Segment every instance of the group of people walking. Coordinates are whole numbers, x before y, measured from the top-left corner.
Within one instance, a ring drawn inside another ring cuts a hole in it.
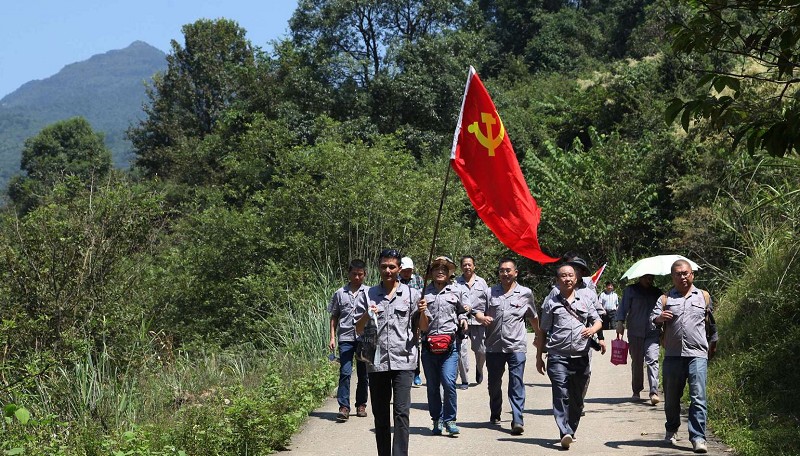
[[[577,256],[567,257],[556,269],[554,287],[537,311],[532,291],[517,282],[518,271],[515,259],[501,258],[497,263],[498,284],[490,287],[476,272],[475,258],[467,255],[460,260],[462,275],[454,279],[456,266],[450,258],[441,255],[432,261],[426,273],[426,285],[406,267],[411,261],[392,248],[379,254],[380,284],[370,287],[363,284],[367,265],[358,259],[349,263],[348,284],[335,292],[329,306],[331,330],[330,349],[338,342],[341,366],[338,392],[338,419],[345,422],[350,416],[350,381],[359,334],[370,328],[377,353],[367,362],[357,362],[356,416],[366,417],[367,388],[374,420],[378,455],[408,455],[411,390],[419,376],[420,359],[425,377],[432,434],[457,436],[457,375],[464,384],[468,363],[465,341],[468,337],[476,361],[475,383],[482,384],[486,368],[489,423],[501,424],[502,378],[508,368],[507,396],[511,409],[511,434],[524,434],[525,387],[523,378],[527,356],[527,323],[534,333],[536,371],[550,378],[554,415],[562,447],[568,450],[575,440],[591,373],[591,351],[606,351],[602,340],[603,316],[607,314],[608,299],[599,300],[585,262]],[[647,360],[651,404],[658,404],[658,348],[660,327],[664,327],[666,356],[664,364],[666,439],[675,444],[680,420],[680,400],[685,383],[689,381],[692,403],[689,413],[689,436],[696,452],[706,452],[705,435],[706,410],[705,379],[708,354],[713,354],[716,338],[712,317],[710,330],[707,316],[712,310],[707,293],[692,286],[692,268],[677,261],[672,267],[674,288],[664,295],[652,286],[652,276],[627,289],[613,316],[620,338],[627,327],[631,350],[633,399],[638,400],[643,389],[643,361]]]

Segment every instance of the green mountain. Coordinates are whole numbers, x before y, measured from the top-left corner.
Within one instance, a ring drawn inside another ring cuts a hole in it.
[[[107,146],[111,149],[114,165],[120,167],[127,167],[132,156],[130,143],[125,138],[125,132],[131,123],[144,116],[142,105],[146,101],[145,86],[156,72],[166,69],[165,53],[141,41],[136,41],[126,48],[96,55],[84,61],[68,65],[56,74],[46,79],[30,81],[0,100],[0,188],[5,188],[8,179],[19,171],[21,152],[25,139],[37,134],[42,128],[54,122],[77,116],[85,117],[95,130],[104,133]]]

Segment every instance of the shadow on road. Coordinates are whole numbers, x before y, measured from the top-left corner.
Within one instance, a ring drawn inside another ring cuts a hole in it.
[[[632,404],[629,398],[611,397],[595,397],[593,398],[586,398],[584,402],[587,403],[591,403],[606,404],[610,405],[630,403]]]
[[[419,402],[420,403],[411,403],[410,406],[411,409],[423,410],[428,411],[428,407],[427,403],[423,403]]]
[[[605,446],[616,449],[621,449],[624,447],[663,448],[667,448],[673,450],[692,452],[692,448],[690,447],[674,446],[667,442],[659,439],[660,440],[639,440],[617,441],[610,441],[605,443]]]
[[[337,421],[336,416],[337,416],[337,412],[330,412],[317,410],[310,413],[309,414],[310,417],[320,418],[321,419],[331,421]]]
[[[524,415],[527,414],[539,416],[552,416],[553,412],[552,408],[547,408],[545,409],[528,409],[524,410]]]
[[[501,438],[497,441],[520,443],[520,444],[535,445],[543,448],[552,449],[556,447],[556,441],[552,439],[534,438]]]

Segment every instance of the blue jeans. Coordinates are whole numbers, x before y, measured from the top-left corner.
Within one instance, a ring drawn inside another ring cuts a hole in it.
[[[506,353],[498,353],[486,352],[486,363],[488,374],[488,386],[490,402],[490,419],[500,419],[502,408],[502,376],[508,363],[509,376],[508,397],[512,412],[512,423],[524,425],[522,413],[525,405],[525,386],[523,382],[523,378],[526,359],[526,354],[522,352]]]
[[[337,393],[337,400],[340,407],[346,407],[350,410],[350,392],[352,368],[357,345],[357,341],[339,341],[340,361],[340,368],[339,383]],[[368,397],[368,379],[366,370],[366,366],[363,362],[355,361],[357,373],[357,385],[355,403],[356,407],[362,405],[366,405]]]
[[[692,357],[681,357],[671,356],[664,358],[663,367],[663,383],[665,399],[666,430],[670,432],[676,432],[680,425],[680,403],[684,388],[688,380],[689,387],[690,405],[688,412],[688,425],[689,437],[691,441],[706,439],[707,402],[706,393],[707,366],[708,360],[704,358]]]
[[[455,421],[457,412],[456,379],[459,354],[459,343],[454,342],[446,353],[433,355],[423,343],[422,363],[426,380],[429,413],[433,421]],[[443,402],[440,391],[440,385],[445,396]]]
[[[574,437],[579,424],[583,407],[583,396],[590,377],[590,360],[588,354],[578,357],[574,357],[552,354],[548,354],[547,363],[547,374],[551,381],[552,396],[554,417],[562,438],[566,433]]]

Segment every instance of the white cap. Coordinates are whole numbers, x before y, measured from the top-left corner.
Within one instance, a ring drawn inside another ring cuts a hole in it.
[[[411,258],[409,257],[402,257],[400,264],[400,270],[409,269],[414,269],[414,264]]]

